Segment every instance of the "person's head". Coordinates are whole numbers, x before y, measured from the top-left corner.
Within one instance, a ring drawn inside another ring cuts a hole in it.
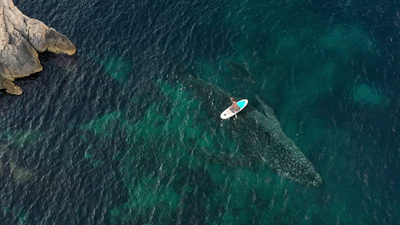
[[[234,98],[229,98],[232,100],[230,101],[236,102]]]

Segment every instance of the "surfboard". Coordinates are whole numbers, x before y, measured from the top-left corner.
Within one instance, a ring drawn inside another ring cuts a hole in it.
[[[235,115],[241,111],[241,110],[245,108],[248,103],[248,100],[246,99],[244,99],[239,101],[238,100],[237,105],[238,105],[240,109],[237,111],[236,111],[232,108],[231,107],[231,106],[221,113],[220,117],[222,118],[220,119],[226,119],[231,117]]]

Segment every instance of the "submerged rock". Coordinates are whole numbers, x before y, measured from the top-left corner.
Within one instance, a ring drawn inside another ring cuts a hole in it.
[[[0,90],[5,89],[7,93],[18,95],[22,95],[22,89],[12,82],[17,78],[25,77],[42,70],[38,56],[38,52],[50,51],[56,53],[63,53],[71,55],[76,52],[75,45],[65,36],[59,33],[54,29],[45,25],[41,21],[27,17],[15,6],[12,0],[1,0],[0,3]]]
[[[384,95],[380,93],[380,91],[375,88],[368,86],[364,84],[362,84],[355,87],[354,86],[353,93],[353,97],[354,101],[361,104],[372,105],[377,105],[382,104],[384,105],[389,103],[388,99]]]
[[[354,55],[354,53],[358,51],[368,55],[368,61],[369,59],[371,64],[375,59],[375,54],[373,53],[376,49],[376,41],[363,29],[356,26],[350,26],[338,25],[321,37],[317,43],[320,47],[328,51],[336,52],[342,59],[347,60]]]
[[[12,175],[13,178],[16,183],[20,184],[24,184],[29,181],[33,179],[36,175],[36,173],[30,170],[20,166],[15,163],[11,161],[10,163],[10,167]]]
[[[117,82],[121,84],[125,84],[131,74],[132,66],[130,62],[123,59],[114,57],[111,57],[107,59],[100,62],[105,67],[107,74],[111,75]]]
[[[5,169],[9,166],[13,180],[18,184],[24,184],[31,180],[36,176],[36,172],[32,170],[20,166],[12,152],[8,147],[7,145],[0,145],[0,176],[2,176]]]

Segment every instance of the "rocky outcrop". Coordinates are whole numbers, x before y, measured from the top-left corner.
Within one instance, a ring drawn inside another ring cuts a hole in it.
[[[22,95],[22,89],[12,82],[17,78],[25,77],[42,70],[38,56],[38,52],[50,51],[56,53],[63,53],[71,55],[76,52],[75,45],[65,36],[59,33],[54,29],[45,25],[41,21],[27,17],[13,4],[12,0],[0,0],[0,89],[5,89],[7,93],[18,95]]]

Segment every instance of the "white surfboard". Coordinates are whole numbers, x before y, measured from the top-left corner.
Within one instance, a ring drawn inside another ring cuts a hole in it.
[[[248,100],[246,99],[245,99],[238,101],[237,104],[238,105],[240,109],[237,111],[236,111],[232,108],[230,107],[226,109],[226,110],[222,112],[220,116],[222,120],[223,119],[226,119],[231,117],[235,115],[240,112],[243,108],[245,108],[248,103]]]

